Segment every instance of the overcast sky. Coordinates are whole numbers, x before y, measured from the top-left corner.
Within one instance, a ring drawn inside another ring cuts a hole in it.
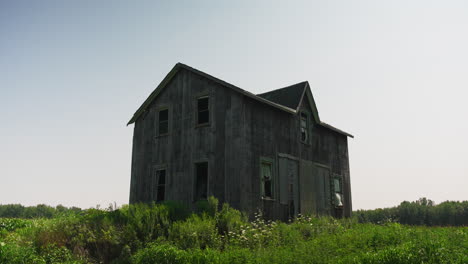
[[[32,205],[40,203],[88,208],[115,202],[119,205],[128,204],[133,126],[125,126],[135,111],[176,62],[182,62],[254,93],[259,93],[306,80],[310,83],[322,120],[356,136],[349,140],[353,209],[365,209],[398,205],[402,201],[426,197],[438,203],[447,200],[468,200],[468,1],[462,1],[238,1],[0,1],[0,167],[0,204],[17,203]]]

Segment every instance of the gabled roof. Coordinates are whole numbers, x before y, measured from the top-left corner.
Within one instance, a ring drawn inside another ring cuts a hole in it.
[[[297,109],[299,107],[305,88],[306,90],[307,82],[305,81],[290,86],[278,89],[268,92],[256,95],[268,100],[293,109]]]
[[[233,85],[215,77],[198,70],[187,65],[181,63],[177,63],[172,69],[165,77],[163,80],[138,109],[130,120],[127,125],[134,123],[146,110],[146,109],[172,79],[176,75],[179,70],[184,69],[190,71],[213,81],[226,87],[233,89],[233,90],[243,94],[246,96],[284,111],[294,114],[296,113],[295,109],[290,108],[273,102],[257,96],[255,94],[251,93]]]
[[[274,102],[288,107],[294,109],[298,112],[300,110],[301,102],[306,99],[312,109],[312,113],[313,117],[317,124],[341,134],[354,138],[354,136],[350,134],[321,121],[318,112],[314,99],[307,81],[305,81],[290,86],[274,90],[266,93],[258,94],[256,95],[258,96]]]
[[[314,113],[314,117],[318,124],[319,124],[338,133],[351,137],[354,137],[352,135],[320,121],[313,97],[310,91],[308,82],[306,81],[265,93],[256,95],[208,74],[181,63],[177,63],[156,88],[138,109],[130,120],[127,125],[134,123],[147,109],[153,101],[172,79],[181,69],[185,69],[233,90],[242,94],[259,102],[292,114],[296,114],[299,110],[300,104],[304,97],[307,97]]]

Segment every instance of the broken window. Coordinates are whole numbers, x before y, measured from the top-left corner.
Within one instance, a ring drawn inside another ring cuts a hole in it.
[[[301,137],[301,141],[304,142],[308,142],[308,121],[307,114],[303,113],[301,113],[300,116],[300,123]]]
[[[156,171],[155,179],[156,185],[156,202],[164,201],[165,199],[166,178],[166,170],[164,169],[160,169]]]
[[[209,123],[210,120],[209,115],[209,97],[199,97],[197,101],[197,124],[205,124]]]
[[[273,194],[272,173],[272,163],[271,163],[263,161],[261,163],[261,171],[262,191],[262,197],[267,198],[273,198]]]
[[[341,179],[339,178],[334,178],[333,181],[334,199],[334,205],[337,207],[342,207],[343,205],[343,199],[342,188]]]
[[[195,166],[195,201],[206,199],[207,199],[208,195],[208,162],[204,162],[200,163],[196,163]]]
[[[168,115],[168,109],[162,109],[164,110],[160,110],[158,114],[158,133],[159,135],[163,135],[168,133],[169,124]]]

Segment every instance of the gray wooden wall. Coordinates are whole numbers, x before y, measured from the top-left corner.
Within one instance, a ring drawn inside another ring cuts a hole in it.
[[[313,197],[316,201],[318,194],[311,194],[306,192],[315,192],[313,179],[301,182],[302,174],[318,173],[304,170],[302,164],[314,164],[314,167],[328,168],[330,174],[342,175],[345,191],[344,216],[351,215],[351,200],[347,140],[345,136],[318,125],[310,119],[310,144],[300,143],[298,115],[294,115],[259,102],[220,84],[182,68],[152,103],[147,112],[135,122],[133,144],[130,196],[130,203],[141,202],[151,202],[154,198],[154,184],[152,176],[155,168],[167,168],[166,200],[178,200],[192,207],[194,195],[194,166],[195,162],[208,161],[209,166],[208,187],[208,195],[213,195],[223,202],[227,202],[234,207],[248,212],[250,216],[259,209],[269,218],[286,219],[289,211],[288,205],[280,203],[279,199],[267,200],[261,198],[260,161],[260,156],[274,160],[276,180],[274,192],[277,196],[281,192],[278,175],[279,154],[287,154],[296,159],[299,166],[298,173],[298,181],[305,184],[299,191],[303,197]],[[210,96],[210,124],[206,126],[196,126],[196,98],[204,95]],[[169,135],[158,137],[156,129],[158,109],[169,108]],[[323,212],[313,204],[304,203],[304,208],[314,214]],[[311,107],[305,102],[300,108],[311,113]],[[328,213],[334,215],[331,206]]]

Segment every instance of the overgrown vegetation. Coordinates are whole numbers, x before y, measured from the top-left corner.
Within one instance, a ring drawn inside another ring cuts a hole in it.
[[[404,201],[398,206],[389,208],[370,210],[359,210],[353,213],[360,223],[374,223],[397,222],[402,224],[415,225],[440,226],[468,226],[468,201],[464,201],[460,202],[456,201],[447,201],[437,205],[432,201],[426,198],[421,198],[417,201],[412,202]]]
[[[359,223],[354,219],[313,218],[305,216],[298,217],[289,223],[266,221],[258,214],[250,223],[243,214],[225,204],[220,206],[214,197],[205,202],[199,203],[197,212],[193,214],[177,203],[155,204],[139,204],[123,207],[119,209],[109,208],[105,210],[91,209],[64,214],[51,218],[20,219],[14,218],[0,218],[0,263],[180,263],[393,263],[468,263],[468,227],[440,227],[408,226],[390,222],[382,224]]]

